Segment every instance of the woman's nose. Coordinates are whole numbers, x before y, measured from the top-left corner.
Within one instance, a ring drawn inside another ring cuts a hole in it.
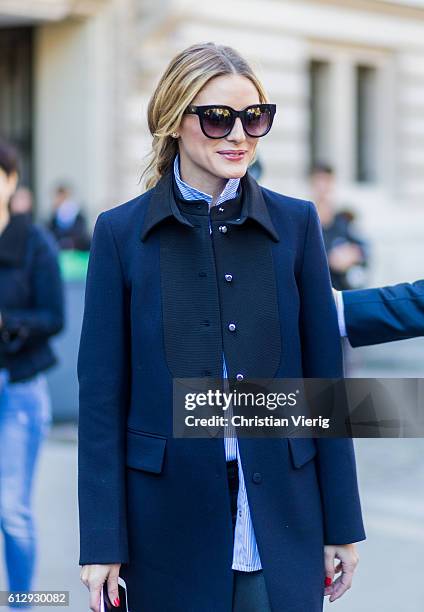
[[[245,139],[245,135],[242,123],[240,118],[238,117],[237,117],[231,132],[230,133],[227,137],[230,140],[241,141]]]

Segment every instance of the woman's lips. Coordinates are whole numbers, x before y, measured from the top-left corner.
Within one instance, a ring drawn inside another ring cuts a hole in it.
[[[219,154],[225,158],[232,161],[238,161],[244,158],[246,151],[219,151],[218,154]]]

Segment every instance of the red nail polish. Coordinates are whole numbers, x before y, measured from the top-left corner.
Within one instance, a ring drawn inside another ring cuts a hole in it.
[[[331,585],[332,583],[332,579],[329,577],[325,577],[325,586],[327,587]]]
[[[119,607],[120,605],[120,600],[118,596],[116,599],[115,597],[114,603],[113,601],[115,607]]]

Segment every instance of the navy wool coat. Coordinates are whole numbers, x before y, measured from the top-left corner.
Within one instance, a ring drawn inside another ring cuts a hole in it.
[[[241,181],[241,194],[224,205],[211,208],[212,236],[208,228],[208,206],[205,201],[187,202],[177,197],[171,169],[145,194],[99,215],[95,226],[86,285],[85,308],[78,360],[80,391],[79,462],[80,564],[122,563],[120,574],[127,581],[130,612],[232,612],[232,566],[233,535],[223,439],[177,439],[172,436],[172,383],[174,377],[221,376],[224,350],[230,379],[240,372],[251,378],[342,377],[342,359],[336,313],[318,216],[313,203],[288,197],[259,186],[247,172]],[[239,438],[239,445],[250,509],[272,610],[276,612],[319,612],[323,609],[324,573],[323,544],[345,544],[365,539],[357,482],[352,439],[267,439]],[[236,322],[236,332],[229,331],[228,322]],[[225,280],[226,272],[234,275],[231,284]]]

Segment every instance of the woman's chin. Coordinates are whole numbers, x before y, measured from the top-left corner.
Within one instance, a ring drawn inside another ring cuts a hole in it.
[[[234,178],[239,178],[243,177],[246,173],[248,167],[247,163],[243,161],[237,162],[223,160],[216,169],[216,173],[217,175],[227,179]]]

